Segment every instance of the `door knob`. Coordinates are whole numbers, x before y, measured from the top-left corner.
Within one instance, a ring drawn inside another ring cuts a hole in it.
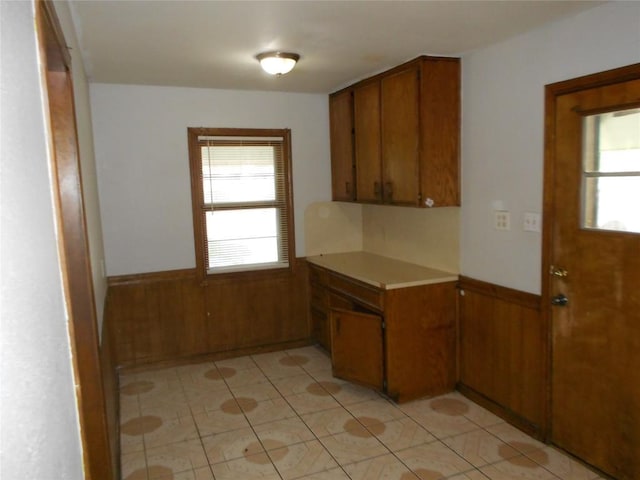
[[[551,264],[550,269],[550,274],[554,276],[563,278],[568,276],[568,271],[560,267],[557,267]]]
[[[558,294],[551,299],[551,304],[557,306],[565,306],[567,305],[569,300],[568,299],[564,294]]]

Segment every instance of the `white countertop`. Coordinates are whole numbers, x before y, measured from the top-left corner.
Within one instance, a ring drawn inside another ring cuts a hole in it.
[[[307,261],[313,264],[347,276],[382,289],[388,290],[423,285],[447,282],[459,280],[457,274],[434,269],[362,251],[329,254],[307,257]]]

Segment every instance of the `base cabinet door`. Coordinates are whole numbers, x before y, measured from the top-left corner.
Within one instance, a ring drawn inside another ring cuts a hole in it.
[[[339,378],[380,390],[383,389],[384,370],[383,363],[383,340],[382,317],[374,314],[364,313],[338,309],[332,309],[330,313],[331,341],[331,352],[333,371],[333,375]]]

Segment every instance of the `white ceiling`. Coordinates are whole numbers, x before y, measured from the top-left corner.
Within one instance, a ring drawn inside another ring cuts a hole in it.
[[[71,0],[72,13],[78,34],[87,73],[91,82],[182,86],[212,88],[327,93],[360,79],[423,54],[454,56],[500,41],[562,17],[571,15],[602,3],[591,1],[404,1],[400,0],[320,1],[163,1]],[[260,70],[255,55],[268,49],[300,53],[301,59],[293,72],[281,77],[271,77]]]

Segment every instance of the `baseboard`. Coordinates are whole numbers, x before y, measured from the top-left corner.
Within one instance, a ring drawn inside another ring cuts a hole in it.
[[[112,467],[114,474],[114,480],[122,478],[121,472],[120,425],[119,382],[113,351],[113,338],[108,323],[108,315],[106,315],[107,305],[107,301],[105,301],[105,313],[102,327],[101,344],[99,350],[103,384],[105,411],[105,416],[107,423],[107,428],[111,453]]]
[[[123,364],[119,369],[120,372],[126,374],[160,368],[164,368],[212,361],[216,361],[243,356],[252,355],[308,346],[314,343],[310,338],[306,338],[298,340],[290,341],[258,346],[240,348],[223,351],[201,354],[161,360],[152,360],[143,363],[137,362],[134,364]]]
[[[483,407],[530,436],[541,441],[545,440],[543,430],[526,419],[502,405],[495,402],[484,395],[461,383],[459,383],[456,388],[460,393],[471,400],[475,403]]]

